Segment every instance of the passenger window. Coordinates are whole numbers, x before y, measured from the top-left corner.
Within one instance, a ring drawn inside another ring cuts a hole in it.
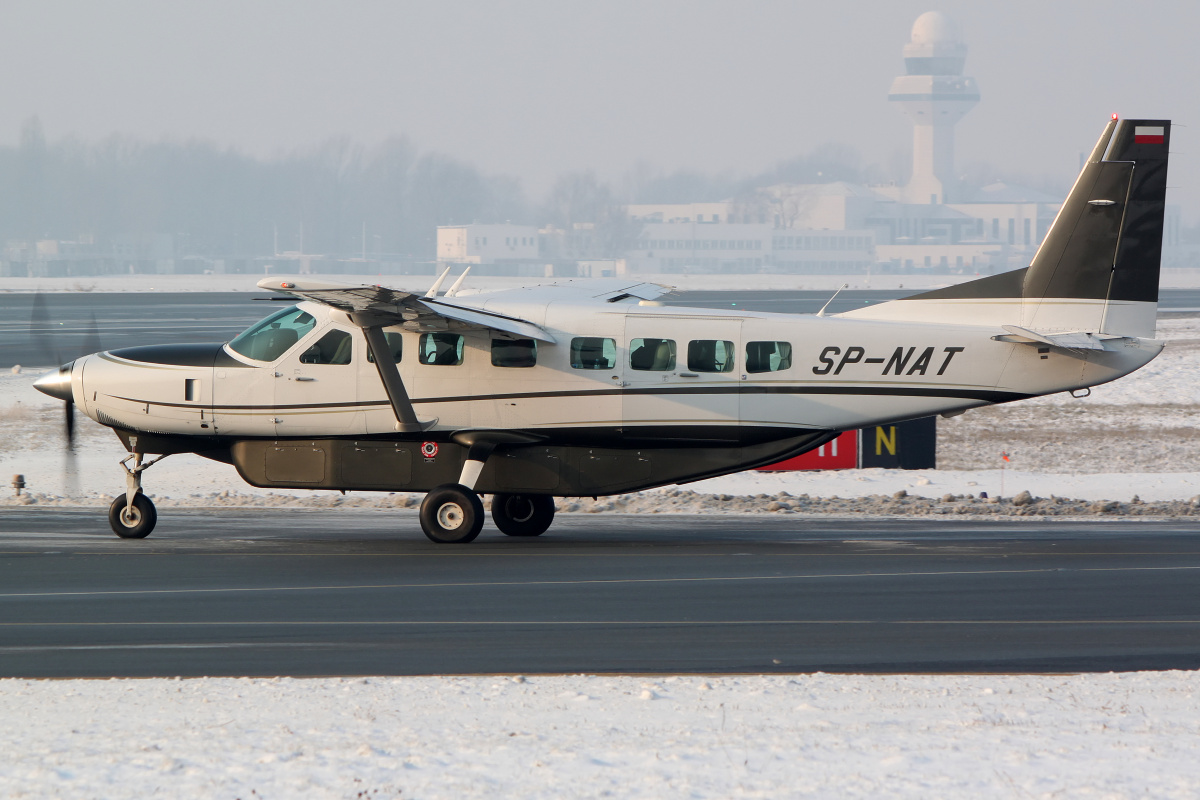
[[[251,327],[232,340],[229,344],[230,349],[239,354],[257,361],[270,362],[275,361],[315,327],[315,318],[294,305],[274,314]]]
[[[464,337],[458,334],[444,333],[422,333],[419,342],[419,363],[429,365],[462,365],[463,359]]]
[[[790,369],[792,360],[792,346],[787,342],[759,341],[761,342],[748,342],[746,346],[746,372],[751,373],[756,373],[780,371]]]
[[[731,372],[734,367],[734,346],[732,342],[721,340],[694,340],[689,342],[688,349],[688,369],[695,372]]]
[[[346,365],[351,363],[352,353],[352,338],[350,333],[336,329],[332,329],[302,353],[299,359],[301,363],[310,364],[335,365]]]
[[[673,340],[665,339],[638,339],[630,340],[630,366],[632,370],[655,371],[667,371],[674,370],[676,366],[676,344]]]
[[[519,368],[536,366],[536,341],[531,339],[519,339],[515,340],[493,339],[491,343],[491,362],[493,366],[502,367]]]
[[[577,369],[610,370],[616,367],[616,348],[614,339],[597,337],[577,337],[572,339],[570,351],[571,367]]]
[[[395,364],[396,363],[401,363],[403,347],[403,337],[401,333],[397,332],[389,332],[385,331],[384,336],[388,350]],[[375,360],[373,355],[368,349],[368,361],[373,364]]]

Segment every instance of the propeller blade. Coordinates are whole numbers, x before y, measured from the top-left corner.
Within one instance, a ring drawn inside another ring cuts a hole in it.
[[[62,361],[58,349],[51,346],[53,332],[51,328],[52,324],[47,302],[42,292],[38,291],[34,295],[30,315],[29,332],[30,340],[40,360],[44,361],[44,365],[60,365]]]
[[[64,403],[65,413],[65,444],[62,485],[64,496],[72,498],[79,496],[79,475],[76,457],[76,450],[74,436],[75,424],[74,413],[75,405],[73,401],[69,400]]]
[[[74,413],[75,407],[73,400],[68,400],[64,402],[64,409],[65,413],[64,420],[64,427],[66,446],[68,450],[73,450],[74,446],[75,417]]]
[[[90,313],[90,322],[81,342],[77,358],[99,352],[103,350],[96,318],[94,312]]]

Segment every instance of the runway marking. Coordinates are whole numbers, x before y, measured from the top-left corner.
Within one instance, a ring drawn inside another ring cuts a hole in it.
[[[1074,625],[1080,626],[1181,625],[1191,626],[1200,625],[1200,618],[1194,619],[1123,619],[1077,620],[1061,619],[1027,620],[885,620],[859,619],[807,620],[521,620],[297,620],[262,621],[233,620],[227,621],[110,621],[0,622],[0,628],[82,628],[191,627],[312,627],[351,625],[365,627],[425,627],[442,626],[463,627],[538,626],[543,627],[566,626],[621,626],[676,627],[715,626],[729,627],[750,626],[831,626],[835,625],[924,626],[944,625],[955,626],[987,625],[996,626]],[[21,646],[0,646],[2,652]],[[271,643],[246,643],[250,645],[271,646]],[[63,644],[63,648],[80,646]]]
[[[1190,566],[1137,567],[1047,568],[1028,569],[851,573],[660,578],[630,578],[529,581],[462,582],[256,587],[199,588],[0,593],[0,599],[51,597],[75,597],[242,593],[259,592],[293,592],[392,589],[516,587],[641,584],[698,583],[900,577],[926,577],[1063,573],[1153,572],[1200,571],[1200,565]]]

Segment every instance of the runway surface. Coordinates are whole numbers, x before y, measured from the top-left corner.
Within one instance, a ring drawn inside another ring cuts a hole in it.
[[[19,364],[29,367],[55,366],[92,350],[87,334],[94,329],[104,349],[163,343],[228,341],[257,320],[282,307],[281,303],[256,300],[270,294],[227,293],[62,293],[41,295],[45,311],[34,313],[34,294],[0,293],[0,370]],[[815,313],[832,297],[831,291],[749,292],[685,292],[664,298],[666,304],[792,313]],[[910,295],[910,290],[841,291],[828,307],[831,314]],[[1163,290],[1159,308],[1164,312],[1195,312],[1200,306],[1200,290]]]
[[[144,541],[122,541],[110,535],[102,510],[0,509],[0,675],[26,677],[601,672],[901,672],[1090,671],[1200,668],[1200,537],[1193,523],[1133,521],[1070,523],[910,520],[823,520],[792,516],[561,516],[549,534],[534,540],[507,539],[490,526],[471,546],[435,546],[421,536],[414,512],[262,510],[163,510],[155,535]]]

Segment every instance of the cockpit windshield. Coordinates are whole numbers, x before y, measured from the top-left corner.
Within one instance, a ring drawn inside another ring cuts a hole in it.
[[[315,322],[314,317],[297,306],[292,306],[276,313],[254,325],[229,342],[230,349],[244,356],[258,361],[269,362],[275,361],[313,329]]]

